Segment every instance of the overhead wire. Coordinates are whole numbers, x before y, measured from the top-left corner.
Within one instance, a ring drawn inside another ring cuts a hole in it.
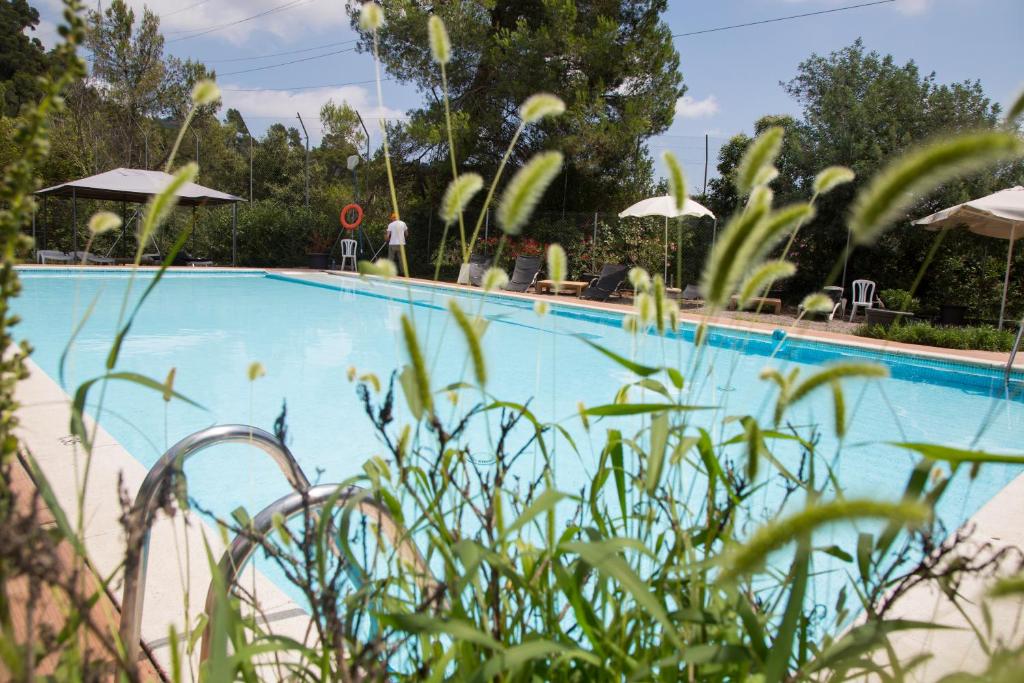
[[[175,15],[202,5],[207,3],[211,0],[200,0],[200,1],[182,8],[166,13],[159,15],[161,19]]]
[[[786,21],[815,16],[847,11],[855,9],[893,3],[897,0],[872,0],[874,1],[821,10],[749,22],[710,28],[673,34],[673,38],[685,37],[766,24]]]
[[[356,48],[349,48],[292,60],[285,62],[223,73],[217,74],[220,76],[237,75],[277,68],[294,64],[310,61],[353,51]]]
[[[357,38],[352,40],[340,41],[328,43],[312,47],[295,50],[243,57],[239,57],[223,59],[199,60],[206,62],[215,64],[245,61],[251,61],[275,57],[292,55],[349,44],[356,42]]]
[[[190,35],[183,36],[166,41],[168,43],[172,43],[195,38],[238,25],[259,18],[273,14],[278,13],[302,4],[308,4],[317,0],[290,0],[290,1],[273,7],[253,15],[205,29],[201,29],[197,30]],[[168,32],[168,34],[175,33],[190,32],[187,30],[182,31]]]
[[[221,91],[242,92],[261,92],[270,90],[277,91],[290,91],[309,90],[325,88],[342,87],[375,83],[377,79],[366,79],[368,80],[339,83],[330,83],[311,85],[297,86],[274,88],[267,87],[247,88],[236,88],[222,87]],[[381,82],[390,82],[396,80],[392,78],[384,78]]]

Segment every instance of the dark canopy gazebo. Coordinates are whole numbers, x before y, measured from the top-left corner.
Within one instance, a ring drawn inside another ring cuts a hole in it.
[[[35,193],[45,199],[52,196],[72,199],[73,250],[77,252],[77,199],[116,201],[124,203],[145,203],[168,186],[173,178],[170,174],[159,171],[119,168],[106,172],[40,190]],[[192,183],[186,183],[177,193],[179,205],[196,207],[232,204],[232,266],[237,262],[237,203],[247,201],[243,198]]]

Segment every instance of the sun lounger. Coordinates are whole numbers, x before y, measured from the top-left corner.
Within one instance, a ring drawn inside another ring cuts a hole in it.
[[[599,301],[605,301],[612,295],[616,293],[626,278],[628,270],[627,266],[619,264],[605,264],[599,276],[593,279],[590,283],[581,293],[581,298]]]
[[[37,262],[41,264],[50,263],[69,263],[73,260],[72,256],[61,251],[53,250],[38,250],[36,253]]]
[[[479,255],[471,255],[469,263],[469,281],[471,285],[479,287],[482,283],[484,275],[491,265],[492,261],[490,257]]]
[[[514,271],[510,281],[506,284],[505,289],[509,291],[520,292],[525,292],[531,287],[535,286],[541,267],[541,258],[538,256],[519,256],[516,260]]]
[[[83,261],[88,264],[103,265],[114,265],[117,263],[115,259],[94,254],[90,252],[77,251],[73,253],[74,261],[81,263]]]

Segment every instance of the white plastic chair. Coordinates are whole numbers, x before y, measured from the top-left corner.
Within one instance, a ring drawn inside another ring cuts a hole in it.
[[[341,269],[345,271],[347,262],[351,264],[351,270],[356,271],[357,267],[356,253],[357,249],[357,241],[353,239],[342,239],[340,242],[342,255],[341,264]]]
[[[856,314],[859,306],[869,310],[874,307],[874,294],[876,286],[874,282],[869,280],[856,280],[852,283],[853,299],[850,320],[852,322]]]

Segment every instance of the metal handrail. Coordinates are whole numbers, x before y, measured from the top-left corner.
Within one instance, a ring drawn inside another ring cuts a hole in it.
[[[120,637],[126,652],[126,662],[138,661],[141,638],[141,620],[144,600],[150,533],[155,514],[164,500],[175,475],[182,474],[185,461],[197,453],[211,446],[229,443],[246,444],[257,447],[271,457],[279,466],[290,484],[297,490],[307,490],[312,485],[287,447],[273,435],[261,429],[244,425],[223,425],[205,429],[185,437],[165,452],[149,471],[137,494],[128,517],[128,548],[140,548],[137,557],[129,556],[129,562],[126,566],[121,608]]]
[[[1013,369],[1015,358],[1020,348],[1022,341],[1024,338],[1024,320],[1023,318],[1019,325],[1018,332],[1014,343],[1009,355],[1007,363],[1005,367],[1004,374],[1005,381],[1008,382]]]
[[[303,492],[293,492],[270,504],[254,518],[249,532],[236,535],[231,544],[222,556],[217,568],[228,591],[256,549],[261,538],[271,531],[277,518],[285,522],[307,510],[318,510],[333,500],[341,507],[353,504],[369,516],[376,516],[380,530],[387,535],[400,554],[419,571],[419,583],[424,584],[424,577],[431,577],[428,565],[417,547],[408,537],[403,537],[388,508],[380,501],[370,496],[368,490],[357,486],[348,486],[343,489],[338,484],[325,484],[315,486]],[[206,661],[209,653],[212,617],[204,629],[201,643],[200,662]],[[211,617],[216,605],[216,593],[213,581],[211,581],[206,600],[205,613]]]

